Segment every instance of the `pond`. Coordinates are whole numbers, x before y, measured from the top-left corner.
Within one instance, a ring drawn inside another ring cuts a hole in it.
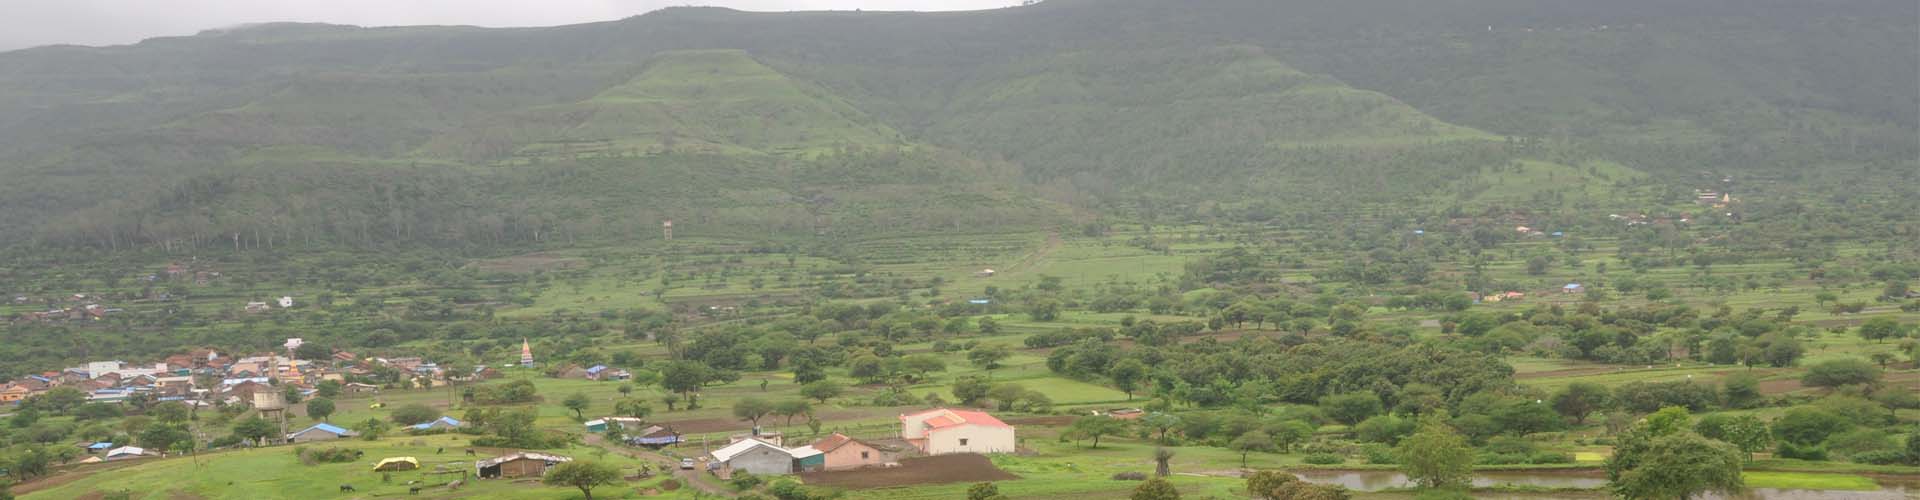
[[[1716,495],[1703,496],[1702,500],[1903,500],[1920,497],[1920,483],[1880,479],[1881,491],[1798,490],[1758,488],[1743,496],[1730,498]],[[1607,486],[1605,477],[1597,471],[1489,471],[1476,473],[1472,484],[1477,488],[1510,485],[1546,488],[1597,489]],[[1408,477],[1400,472],[1383,470],[1355,471],[1298,471],[1293,473],[1304,480],[1319,484],[1339,485],[1355,491],[1378,491],[1393,488],[1404,488],[1414,486]],[[1555,498],[1552,494],[1515,493],[1501,498],[1530,499]]]

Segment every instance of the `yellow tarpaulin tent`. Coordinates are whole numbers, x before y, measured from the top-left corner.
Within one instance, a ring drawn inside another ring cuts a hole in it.
[[[402,471],[419,469],[420,465],[417,459],[413,457],[394,457],[384,459],[377,463],[373,470],[376,471]]]

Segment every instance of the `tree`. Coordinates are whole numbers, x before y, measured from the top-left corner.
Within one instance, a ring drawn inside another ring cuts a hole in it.
[[[1146,365],[1137,359],[1129,358],[1114,364],[1108,371],[1108,375],[1113,381],[1116,388],[1126,393],[1129,401],[1133,399],[1134,392],[1139,389],[1139,385],[1145,378],[1147,371]]]
[[[1731,408],[1749,408],[1754,406],[1765,396],[1760,391],[1758,377],[1745,373],[1736,373],[1723,381],[1723,392],[1725,404]]]
[[[1000,411],[1012,411],[1014,407],[1028,391],[1021,385],[1010,383],[1002,383],[994,386],[986,392],[987,397],[993,400]]]
[[[1604,387],[1594,383],[1578,382],[1571,384],[1559,392],[1553,395],[1551,401],[1553,409],[1560,414],[1574,419],[1577,425],[1583,425],[1588,416],[1596,411],[1610,407],[1612,403],[1611,393]]]
[[[159,424],[150,426],[139,434],[137,440],[142,447],[158,450],[163,452],[175,449],[180,449],[180,444],[191,442],[192,436],[184,425],[174,424]],[[269,434],[277,433],[277,428],[270,427]]]
[[[974,348],[968,352],[967,357],[970,363],[983,369],[990,371],[1001,366],[1000,362],[1010,357],[1012,353],[1005,345],[982,345]],[[981,325],[985,326],[985,319]]]
[[[187,421],[191,415],[191,410],[183,403],[176,401],[169,401],[150,408],[147,413],[157,421],[167,424],[181,424]]]
[[[1819,387],[1836,387],[1846,385],[1877,383],[1881,375],[1880,369],[1867,361],[1851,358],[1828,360],[1810,367],[1801,380],[1804,385]]]
[[[1380,399],[1376,394],[1369,392],[1355,392],[1322,397],[1319,401],[1319,405],[1326,413],[1328,417],[1347,425],[1355,425],[1369,417],[1379,414],[1383,411],[1383,405]]]
[[[1722,413],[1715,413],[1702,418],[1695,426],[1695,431],[1702,436],[1731,444],[1746,454],[1746,461],[1751,462],[1756,452],[1765,450],[1772,446],[1773,440],[1767,425],[1756,417],[1749,415],[1732,416]]]
[[[1464,487],[1470,483],[1473,463],[1475,458],[1474,451],[1465,438],[1437,417],[1430,417],[1421,421],[1417,432],[1401,441],[1394,451],[1404,472],[1422,488]]]
[[[393,410],[389,418],[394,422],[403,426],[410,426],[433,421],[441,417],[441,412],[431,407],[416,403],[402,406]]]
[[[733,415],[739,419],[751,422],[755,429],[759,427],[759,420],[773,411],[773,404],[758,397],[749,397],[737,401],[732,410]]]
[[[338,396],[343,389],[344,385],[340,382],[335,380],[323,380],[315,386],[317,396],[327,398],[333,398]]]
[[[822,404],[824,404],[829,400],[840,395],[844,391],[844,387],[838,383],[826,380],[814,382],[801,386],[800,395],[816,400]]]
[[[561,463],[548,470],[543,479],[543,483],[552,486],[568,486],[580,489],[587,500],[592,500],[592,490],[597,487],[618,484],[621,480],[621,471],[613,466],[585,460],[576,460]]]
[[[1352,432],[1359,441],[1385,444],[1390,446],[1398,443],[1400,439],[1415,432],[1418,423],[1408,418],[1404,418],[1389,414],[1373,416],[1352,427]]]
[[[913,374],[915,380],[925,380],[929,374],[947,370],[946,363],[940,357],[930,354],[917,354],[902,358],[900,362],[902,369]]]
[[[232,429],[235,436],[259,444],[263,444],[267,438],[277,433],[279,429],[275,424],[259,417],[252,417],[235,423]]]
[[[1251,452],[1275,452],[1277,448],[1272,437],[1264,431],[1258,430],[1253,430],[1242,434],[1229,443],[1229,449],[1240,452],[1242,459],[1242,468],[1246,468],[1248,456]]]
[[[987,397],[992,388],[992,383],[988,378],[977,376],[965,376],[955,379],[952,391],[956,399],[963,405],[973,405]]]
[[[1177,489],[1165,479],[1156,477],[1145,481],[1133,490],[1130,496],[1130,500],[1178,500],[1180,495]]]
[[[687,402],[687,408],[691,410],[697,407],[696,393],[707,383],[714,378],[713,370],[704,364],[692,361],[673,361],[667,363],[661,370],[660,386],[670,392],[681,395]]]
[[[325,398],[316,398],[307,402],[306,407],[306,413],[308,417],[317,420],[326,421],[336,411],[335,404],[331,399]]]
[[[1298,420],[1286,420],[1269,425],[1264,429],[1273,439],[1280,452],[1290,452],[1296,445],[1303,443],[1313,435],[1315,428],[1312,424]]]
[[[1628,437],[1642,442],[1628,445],[1623,438],[1623,444],[1607,462],[1611,488],[1616,494],[1626,498],[1669,498],[1686,499],[1704,493],[1713,492],[1731,496],[1744,490],[1741,453],[1732,445],[1706,438],[1685,430],[1668,435],[1655,437]]]
[[[616,403],[615,408],[616,413],[638,419],[643,419],[649,416],[652,412],[652,408],[650,404],[643,400],[637,399],[627,399]]]
[[[1099,416],[1085,416],[1075,420],[1067,429],[1068,433],[1081,438],[1088,438],[1092,440],[1092,448],[1098,449],[1100,438],[1106,435],[1113,435],[1125,432],[1129,426],[1127,421],[1117,419],[1107,416]]]
[[[1141,418],[1141,423],[1157,432],[1158,434],[1157,440],[1163,444],[1167,443],[1167,434],[1171,428],[1178,426],[1182,420],[1180,416],[1170,413],[1155,411]]]
[[[1821,409],[1809,407],[1796,407],[1789,410],[1772,424],[1773,435],[1781,441],[1804,446],[1819,445],[1831,435],[1853,428],[1853,423],[1842,417]]]
[[[76,388],[65,386],[51,388],[46,392],[28,399],[22,406],[32,406],[56,414],[66,414],[85,403],[88,395]]]
[[[1865,322],[1857,329],[1857,334],[1864,339],[1879,342],[1889,338],[1900,338],[1904,333],[1904,327],[1892,318],[1884,317],[1876,317]]]
[[[781,401],[774,403],[771,414],[782,416],[786,419],[785,425],[791,426],[793,417],[812,415],[813,411],[810,403],[803,399],[791,399]]]
[[[584,411],[591,406],[591,399],[585,394],[581,392],[574,392],[564,399],[562,403],[564,407],[576,413],[576,418],[584,420]]]

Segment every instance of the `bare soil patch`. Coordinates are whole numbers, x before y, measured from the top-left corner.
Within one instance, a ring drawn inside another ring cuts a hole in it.
[[[954,454],[929,457],[922,457],[903,460],[900,467],[805,473],[800,475],[807,484],[853,489],[865,489],[915,485],[1013,480],[1020,477],[999,469],[984,455],[966,454]]]
[[[1518,379],[1533,379],[1582,376],[1619,372],[1621,367],[1609,366],[1588,367],[1521,373],[1516,373],[1514,377]]]

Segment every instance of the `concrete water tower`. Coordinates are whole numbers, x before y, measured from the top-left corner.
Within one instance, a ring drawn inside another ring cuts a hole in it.
[[[253,405],[260,417],[276,424],[279,429],[279,434],[273,439],[277,441],[286,434],[286,416],[287,404],[283,394],[275,390],[256,390],[253,394]]]

